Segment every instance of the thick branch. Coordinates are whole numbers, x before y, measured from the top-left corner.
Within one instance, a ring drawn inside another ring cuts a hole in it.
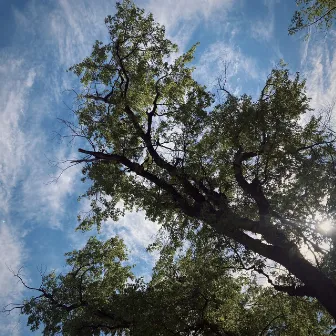
[[[145,178],[164,190],[171,195],[174,201],[178,203],[178,204],[185,213],[190,216],[194,216],[198,211],[195,207],[190,205],[184,197],[170,184],[144,169],[140,164],[131,161],[125,157],[117,154],[105,154],[107,153],[89,151],[82,149],[77,150],[84,154],[90,155],[94,157],[98,160],[100,160],[122,164],[136,174]],[[82,161],[84,162],[87,160],[83,159]]]
[[[333,300],[336,299],[336,284],[331,280],[317,268],[313,266],[310,262],[303,258],[301,254],[296,251],[293,245],[293,249],[284,248],[277,246],[268,245],[263,243],[259,240],[251,237],[244,233],[237,230],[230,231],[222,230],[219,232],[234,240],[255,252],[282,265],[291,273],[304,283],[303,286],[295,288],[291,286],[280,286],[275,289],[283,291],[291,295],[308,296],[317,298],[334,318],[336,315],[336,307]]]
[[[234,172],[236,180],[238,184],[243,190],[247,194],[251,196],[256,202],[259,210],[260,215],[268,215],[270,210],[270,205],[263,192],[262,187],[258,179],[254,179],[252,183],[248,183],[245,178],[243,174],[242,167],[243,162],[258,155],[258,153],[252,152],[248,152],[244,153],[240,148],[235,156],[233,164]]]
[[[293,285],[289,286],[279,285],[273,284],[274,289],[275,289],[278,291],[284,292],[291,296],[295,296],[302,297],[306,296],[311,297],[316,297],[316,292],[311,288],[305,285],[299,286],[295,286]]]
[[[119,38],[116,42],[116,55],[118,59],[123,75],[124,75],[126,80],[125,81],[124,95],[125,99],[127,97],[127,93],[129,84],[129,77],[126,70],[124,65],[123,63],[123,59],[121,58],[120,53],[119,46],[120,48],[120,43]]]
[[[126,112],[134,126],[139,136],[141,137],[154,161],[159,167],[166,170],[170,175],[178,178],[182,184],[185,190],[197,203],[202,203],[207,200],[205,198],[196,187],[191,184],[189,180],[178,170],[179,169],[165,160],[158,154],[153,145],[151,139],[150,134],[146,134],[138,122],[137,118],[129,106],[126,106],[125,109]]]
[[[153,103],[153,107],[151,111],[147,114],[148,118],[148,125],[147,129],[146,136],[150,136],[151,132],[152,123],[153,117],[156,113],[160,96],[159,86],[159,82],[166,77],[168,76],[166,75],[164,75],[157,79],[156,83],[155,84],[155,93],[156,91],[155,97]]]

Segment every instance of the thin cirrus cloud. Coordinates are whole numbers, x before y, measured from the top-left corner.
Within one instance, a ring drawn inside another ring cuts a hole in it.
[[[0,74],[4,84],[0,90],[0,146],[2,150],[0,152],[0,253],[2,257],[0,263],[0,285],[2,289],[0,299],[0,305],[1,309],[7,304],[13,302],[19,302],[23,294],[23,287],[13,279],[13,274],[10,270],[17,272],[27,258],[26,257],[23,240],[25,232],[17,228],[19,224],[12,215],[12,209],[20,207],[21,204],[12,204],[15,197],[15,190],[19,181],[25,176],[25,168],[30,160],[29,155],[34,148],[35,140],[29,137],[23,128],[25,114],[29,108],[28,104],[29,98],[36,75],[34,68],[26,67],[23,59],[18,59],[2,52],[3,63],[0,67]],[[0,335],[20,335],[20,327],[19,317],[15,311],[9,316],[0,314]]]
[[[107,14],[111,14],[114,10],[113,2],[99,1],[94,3],[90,1],[77,1],[59,0],[59,6],[52,11],[49,15],[50,24],[49,29],[50,36],[55,40],[57,47],[57,52],[59,56],[59,63],[68,67],[81,60],[88,55],[95,40],[103,39],[106,34],[106,28],[104,24],[104,19]]]
[[[8,258],[7,262],[17,269],[29,256],[24,253],[25,233],[18,234],[22,228],[33,230],[37,226],[56,228],[60,232],[64,232],[64,238],[73,243],[71,247],[78,248],[84,244],[84,236],[73,230],[78,210],[87,208],[87,202],[75,206],[76,199],[83,191],[79,183],[81,173],[79,166],[65,170],[56,183],[49,183],[61,172],[49,160],[55,162],[77,157],[77,145],[69,146],[66,141],[59,144],[53,138],[53,131],[60,129],[55,123],[56,117],[68,118],[70,114],[62,101],[68,99],[64,89],[78,88],[78,79],[64,71],[70,66],[88,56],[95,39],[105,41],[108,37],[103,17],[114,12],[115,1],[61,0],[56,2],[49,0],[43,2],[28,1],[24,10],[14,10],[18,34],[14,41],[15,49],[7,48],[1,55],[0,76],[6,84],[0,88],[0,145],[3,149],[0,153],[0,214],[6,222],[0,225],[0,246],[5,247]],[[248,35],[230,15],[237,7],[251,2],[227,0],[179,0],[138,0],[137,4],[152,12],[157,20],[166,27],[168,37],[180,45],[183,52],[201,37],[201,54],[195,60],[195,78],[211,87],[216,85],[216,76],[224,72],[226,63],[228,67],[227,80],[233,93],[252,92],[261,80],[265,80],[271,65],[268,59],[259,60],[263,55],[265,45],[272,49],[275,30],[274,20],[278,18],[273,6],[266,7],[270,14],[267,22],[258,16]],[[336,89],[336,63],[335,50],[322,44],[301,44],[306,46],[301,67],[308,75],[308,92],[317,108],[326,101],[332,103]],[[159,226],[145,219],[144,213],[129,213],[117,223],[109,221],[102,228],[102,239],[117,234],[123,237],[136,262],[151,266],[154,260],[145,253],[145,247],[153,241]],[[12,278],[4,271],[6,266],[1,263],[0,276],[4,296],[11,299],[16,292],[20,298],[21,290],[7,285]],[[252,49],[257,38],[260,42],[258,50]],[[265,1],[266,6],[277,1]],[[7,331],[3,334],[15,334]]]
[[[264,17],[253,20],[252,24],[251,25],[251,33],[252,37],[258,41],[262,41],[269,42],[274,38],[275,14],[275,5],[280,2],[277,0],[265,0],[264,3],[266,10]]]
[[[3,214],[8,213],[10,205],[9,203],[12,196],[12,192],[17,180],[22,174],[22,170],[28,157],[28,154],[31,148],[32,143],[26,139],[25,133],[22,129],[22,119],[27,107],[27,98],[33,84],[36,73],[33,69],[24,69],[23,63],[23,59],[16,59],[3,54],[4,62],[0,68],[0,72],[3,82],[7,82],[2,87],[0,91],[0,117],[1,121],[0,126],[0,145],[2,149],[0,152],[0,209]]]
[[[0,143],[7,150],[1,151],[1,174],[0,207],[3,212],[9,212],[22,215],[23,222],[31,221],[30,226],[39,225],[43,222],[48,225],[52,216],[59,216],[63,200],[73,187],[69,179],[79,170],[66,171],[58,183],[48,184],[59,172],[54,166],[50,165],[50,159],[60,160],[63,152],[65,158],[72,150],[63,144],[56,143],[54,134],[56,117],[61,116],[60,111],[64,110],[64,104],[58,100],[60,93],[68,83],[64,84],[64,72],[59,71],[61,67],[49,56],[55,54],[55,48],[40,27],[46,27],[46,19],[42,20],[39,26],[33,24],[36,17],[46,17],[41,15],[43,8],[32,1],[23,13],[18,10],[14,10],[18,34],[14,37],[18,41],[22,41],[25,34],[37,48],[33,48],[23,43],[14,50],[9,48],[3,52],[5,63],[0,69],[1,75],[6,81],[6,85],[1,88],[0,93],[2,106],[0,111],[2,123],[1,122]],[[23,56],[17,60],[18,54]],[[31,22],[26,18],[31,16]]]
[[[2,289],[0,297],[0,309],[9,304],[10,303],[16,303],[22,298],[23,292],[23,286],[17,281],[13,281],[13,272],[17,272],[25,261],[25,252],[21,237],[18,231],[13,228],[13,225],[8,225],[3,219],[0,223],[0,253],[1,257],[0,266],[0,285]],[[18,311],[14,311],[11,315],[0,314],[0,335],[14,335],[12,336],[20,335],[20,319],[18,315]]]
[[[172,0],[161,1],[153,0],[149,0],[145,2],[143,0],[140,4],[144,4],[145,9],[153,13],[156,20],[165,26],[168,37],[174,39],[174,42],[178,44],[183,51],[186,45],[196,28],[202,25],[204,29],[208,26],[212,25],[213,22],[216,22],[216,29],[222,30],[223,23],[233,6],[234,2],[233,0],[214,0],[210,1],[204,0],[182,0],[178,1]]]
[[[236,94],[240,92],[244,81],[257,81],[260,77],[260,72],[256,63],[255,59],[251,58],[240,51],[239,47],[235,47],[224,42],[220,41],[209,45],[198,60],[196,69],[194,73],[196,79],[205,84],[210,88],[218,87],[217,78],[221,77],[226,78],[226,88]]]
[[[48,219],[46,223],[50,224],[52,215],[60,215],[61,204],[64,197],[71,190],[72,186],[69,182],[69,176],[74,176],[77,170],[66,171],[62,179],[58,179],[60,183],[48,184],[57,172],[56,168],[49,165],[48,155],[56,160],[65,149],[61,147],[55,148],[50,143],[52,129],[45,129],[42,124],[51,116],[47,113],[51,99],[45,99],[46,104],[36,103],[39,99],[34,96],[34,84],[41,82],[42,73],[37,73],[28,62],[21,60],[16,61],[8,55],[8,60],[1,70],[6,81],[6,85],[0,90],[1,104],[0,115],[1,119],[0,134],[0,144],[3,149],[0,154],[1,170],[0,209],[3,216],[24,215],[24,223],[32,219],[37,225]],[[40,96],[41,101],[46,97]],[[34,226],[34,222],[29,224]]]
[[[259,20],[253,23],[252,26],[252,32],[251,30],[252,35],[256,40],[261,41],[259,40],[269,41],[273,38],[274,30],[274,15],[273,17],[272,15],[270,20]]]
[[[1,85],[0,92],[0,166],[0,246],[2,258],[0,265],[0,282],[2,290],[0,302],[1,306],[13,301],[18,302],[22,299],[23,287],[13,280],[13,276],[6,266],[16,271],[30,258],[23,246],[30,243],[25,241],[27,230],[32,232],[36,226],[62,227],[62,216],[66,210],[65,201],[68,195],[74,193],[75,188],[74,183],[78,169],[74,169],[65,171],[58,183],[47,184],[57,172],[56,168],[51,166],[47,156],[58,159],[63,151],[65,158],[71,152],[68,148],[51,142],[51,136],[53,129],[50,125],[50,120],[55,120],[57,113],[53,114],[58,107],[56,97],[63,88],[52,86],[56,82],[49,79],[58,78],[57,82],[58,86],[62,86],[62,77],[54,73],[60,68],[48,62],[48,53],[52,54],[53,46],[48,40],[44,39],[43,32],[38,25],[34,25],[28,18],[40,17],[41,7],[36,7],[32,1],[27,7],[27,12],[13,11],[18,31],[13,40],[18,42],[15,49],[8,47],[1,52],[0,76],[6,85]],[[9,318],[1,317],[0,326],[0,334],[16,335],[21,331],[17,326],[16,316],[11,314]],[[32,48],[24,42],[30,40],[37,48]],[[42,49],[47,57],[43,59]],[[41,26],[45,26],[47,22],[41,22]]]
[[[335,106],[336,100],[336,50],[335,46],[336,38],[336,33],[332,30],[328,35],[321,38],[317,35],[313,35],[307,40],[307,45],[302,48],[302,60],[301,64],[303,76],[307,77],[307,93],[311,100],[311,106],[315,109],[317,113],[330,113],[332,122],[335,128],[335,114],[336,110]]]
[[[29,260],[29,255],[24,247],[26,233],[37,225],[50,225],[52,217],[59,213],[60,205],[69,186],[64,184],[60,187],[54,185],[46,186],[45,184],[50,178],[49,173],[51,173],[47,160],[43,160],[43,154],[48,152],[46,132],[40,123],[43,118],[35,108],[33,100],[34,88],[40,74],[37,74],[37,70],[25,57],[17,58],[9,51],[5,51],[0,54],[3,62],[0,68],[0,75],[4,83],[0,90],[0,144],[1,148],[0,155],[0,250],[2,257],[0,264],[0,283],[2,290],[0,301],[1,308],[11,302],[21,302],[24,288],[14,278],[9,268],[16,272]],[[0,315],[0,335],[19,335],[21,329],[18,317],[14,311],[10,316]]]
[[[103,223],[102,224],[100,232],[95,232],[95,227],[89,232],[80,232],[70,231],[68,234],[71,244],[71,248],[76,249],[82,248],[86,243],[89,236],[94,235],[98,236],[99,239],[106,240],[116,235],[123,239],[124,242],[128,251],[129,263],[137,265],[136,274],[150,278],[151,270],[157,257],[156,253],[149,254],[146,250],[149,245],[153,243],[161,226],[147,219],[143,211],[126,211],[124,216],[116,222],[110,219]],[[80,206],[78,213],[84,218],[89,214],[91,208],[89,199],[81,199]],[[122,201],[117,205],[122,207]]]

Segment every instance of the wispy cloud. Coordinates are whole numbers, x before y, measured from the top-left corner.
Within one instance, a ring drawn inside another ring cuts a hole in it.
[[[44,226],[48,226],[54,228],[63,228],[63,216],[69,211],[66,202],[77,197],[80,190],[80,166],[76,166],[70,167],[70,162],[65,162],[51,168],[47,166],[46,162],[47,158],[43,156],[40,161],[42,165],[36,164],[31,166],[27,178],[29,182],[24,184],[22,188],[23,202],[22,207],[25,211],[25,220],[35,223],[43,223]],[[51,152],[50,154],[57,163],[65,160],[72,156],[68,151],[61,147],[58,152]],[[75,221],[76,214],[74,210],[73,217]]]
[[[42,126],[50,116],[47,112],[49,108],[49,104],[52,99],[44,99],[45,93],[37,97],[33,97],[35,93],[35,83],[39,84],[44,73],[35,74],[38,72],[22,59],[17,60],[8,52],[7,58],[0,70],[1,75],[6,84],[0,89],[0,145],[2,149],[0,153],[0,211],[8,217],[12,211],[23,216],[25,221],[50,223],[55,216],[52,226],[56,225],[56,216],[60,221],[62,212],[62,204],[66,195],[73,192],[73,179],[80,170],[75,168],[65,171],[57,183],[46,184],[52,180],[52,174],[59,173],[57,168],[49,166],[47,155],[58,162],[70,153],[68,148],[60,146],[56,147],[50,144],[52,129],[46,129]]]
[[[149,244],[153,242],[158,231],[160,227],[159,225],[150,221],[145,218],[145,214],[142,212],[127,212],[124,217],[119,220],[118,222],[108,221],[104,224],[102,231],[103,235],[111,236],[116,234],[123,238],[127,246],[132,252],[132,253],[138,257],[145,259],[147,258],[145,251]]]
[[[22,123],[23,117],[27,109],[27,98],[33,84],[36,73],[33,69],[28,69],[24,67],[22,59],[17,59],[9,57],[9,55],[3,55],[4,62],[0,68],[0,72],[3,82],[7,85],[3,85],[0,91],[0,146],[2,150],[0,152],[0,210],[6,214],[9,210],[9,203],[11,199],[13,190],[19,178],[22,177],[22,170],[28,158],[33,142],[26,138],[25,133],[22,129]]]
[[[269,41],[273,38],[274,28],[274,16],[272,15],[270,19],[266,20],[259,20],[253,23],[251,32],[253,37],[257,40],[260,41],[260,40],[265,41]]]
[[[267,10],[267,15],[264,16],[264,17],[257,20],[253,21],[251,28],[251,31],[252,37],[259,41],[264,41],[269,42],[273,39],[274,35],[275,13],[275,5],[279,2],[276,0],[264,0],[264,4]]]
[[[335,105],[336,101],[336,48],[334,47],[336,40],[336,36],[330,34],[327,40],[318,41],[316,40],[309,43],[314,43],[314,48],[303,48],[302,59],[303,57],[302,68],[303,76],[307,77],[307,93],[311,100],[311,107],[315,109],[318,112],[330,112],[334,122],[336,119],[335,115],[336,111]],[[301,43],[307,43],[309,42],[304,41]]]
[[[50,12],[49,16],[50,24],[50,34],[54,39],[58,46],[59,60],[62,65],[68,67],[81,60],[88,55],[95,40],[105,40],[107,36],[107,30],[104,23],[104,17],[114,13],[114,2],[98,1],[94,2],[85,0],[79,1],[60,0],[58,5],[54,11]]]
[[[149,280],[151,276],[151,271],[157,259],[157,253],[149,253],[145,250],[149,245],[154,242],[160,226],[156,223],[152,222],[145,218],[145,213],[141,211],[142,212],[126,212],[125,216],[118,221],[119,222],[107,221],[102,227],[102,237],[105,239],[112,236],[117,235],[123,239],[129,251],[129,260],[131,264],[135,264],[137,266],[135,270],[136,274],[143,276],[147,280]]]
[[[60,127],[55,124],[56,117],[63,116],[69,112],[62,102],[64,98],[63,90],[72,86],[73,77],[65,72],[66,68],[86,55],[94,40],[91,20],[95,20],[90,6],[86,15],[89,22],[86,28],[83,18],[78,19],[79,13],[83,14],[81,8],[71,8],[68,1],[63,0],[51,10],[44,5],[34,1],[28,3],[24,13],[14,9],[15,18],[18,29],[17,40],[22,40],[21,49],[3,51],[1,57],[4,61],[0,67],[0,75],[5,83],[0,90],[0,143],[2,150],[0,154],[0,209],[3,214],[12,211],[22,217],[22,222],[31,226],[42,225],[60,227],[66,206],[65,202],[69,195],[78,196],[75,184],[79,181],[79,167],[66,170],[55,183],[48,183],[61,171],[50,164],[49,159],[57,162],[73,156],[73,149],[67,147],[66,143],[58,144],[52,133]],[[35,48],[25,48],[22,32],[31,38]],[[37,17],[41,20],[39,25],[33,24]],[[103,16],[107,13],[101,13],[103,25]],[[23,57],[17,58],[18,53]]]
[[[166,26],[167,30],[174,29],[182,22],[194,21],[198,22],[205,20],[213,19],[213,14],[217,14],[221,14],[231,8],[234,2],[233,0],[215,0],[211,1],[203,0],[182,0],[177,2],[173,0],[159,1],[150,0],[146,2],[138,2],[144,4],[146,9],[153,13],[158,21]]]
[[[239,93],[245,82],[252,80],[258,80],[260,75],[255,60],[242,53],[239,48],[222,42],[217,42],[210,45],[203,53],[196,65],[197,66],[194,74],[197,80],[211,88],[217,86],[217,76],[226,76],[227,84],[226,88],[234,93]]]
[[[24,288],[22,284],[16,281],[11,270],[17,273],[25,260],[26,256],[19,232],[13,229],[13,223],[9,226],[6,222],[0,221],[0,253],[1,257],[0,266],[0,286],[1,290],[0,299],[0,309],[3,309],[4,306],[10,303],[16,303],[23,299],[22,298]],[[18,314],[15,311],[9,315],[4,314],[0,314],[0,335],[11,335],[15,336],[20,334],[20,322]]]
[[[152,12],[156,20],[165,26],[169,38],[173,38],[175,43],[176,43],[180,46],[181,50],[184,50],[192,35],[196,28],[201,24],[204,30],[206,25],[210,25],[215,22],[219,28],[227,16],[227,14],[234,4],[234,0],[214,0],[210,1],[204,0],[181,0],[177,1],[173,0],[150,0],[148,1],[139,1],[139,4],[144,6],[146,10]]]
[[[133,212],[127,211],[124,216],[119,221],[115,222],[110,219],[103,223],[99,235],[94,228],[89,232],[76,232],[72,229],[68,230],[68,237],[71,242],[71,249],[80,249],[86,244],[88,237],[94,235],[98,236],[100,240],[106,240],[117,235],[122,238],[129,252],[129,263],[136,265],[136,274],[143,276],[147,279],[150,279],[151,271],[157,257],[156,253],[149,253],[145,250],[150,244],[154,242],[159,230],[161,226],[147,219],[143,211],[137,212]],[[87,199],[81,199],[79,212],[83,217],[91,210],[90,205],[90,201]]]

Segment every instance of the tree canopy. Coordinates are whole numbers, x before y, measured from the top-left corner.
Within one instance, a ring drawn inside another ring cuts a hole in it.
[[[43,335],[63,335],[67,336],[96,335],[219,335],[225,336],[278,335],[307,336],[329,335],[332,320],[323,311],[318,303],[307,298],[290,297],[269,287],[262,287],[247,277],[237,273],[237,267],[230,257],[222,254],[209,243],[209,237],[203,235],[195,240],[187,250],[176,255],[174,250],[166,247],[154,269],[152,280],[146,284],[142,278],[137,278],[132,274],[131,267],[125,263],[127,259],[125,247],[117,236],[103,243],[94,237],[90,238],[85,247],[66,254],[69,272],[57,275],[53,272],[43,276],[41,287],[35,289],[38,295],[20,305],[8,308],[20,308],[23,314],[28,314],[28,323],[32,330],[43,329]],[[24,283],[18,273],[16,276]]]
[[[35,328],[44,323],[46,336],[61,331],[66,335],[76,335],[81,326],[93,335],[100,335],[100,331],[121,336],[126,329],[132,335],[153,334],[149,330],[155,329],[155,334],[208,335],[324,335],[331,320],[336,318],[335,251],[335,237],[333,229],[327,234],[319,226],[327,220],[332,227],[336,213],[335,134],[323,118],[311,113],[304,81],[298,73],[292,75],[283,63],[271,71],[257,99],[247,95],[236,96],[221,87],[226,96],[225,102],[216,102],[215,95],[193,78],[191,64],[196,45],[181,55],[176,45],[165,38],[165,29],[130,1],[126,0],[117,4],[117,13],[105,19],[109,35],[108,43],[96,42],[90,56],[69,69],[79,76],[83,89],[77,97],[76,124],[68,124],[74,135],[87,140],[87,147],[78,149],[82,156],[73,163],[83,164],[83,179],[89,179],[92,183],[85,196],[91,199],[92,214],[80,220],[79,229],[88,230],[111,218],[116,221],[126,210],[143,210],[149,220],[160,222],[169,239],[163,245],[160,239],[154,247],[162,251],[150,283],[134,278],[129,267],[124,265],[125,254],[122,242],[117,237],[104,243],[92,238],[83,250],[70,253],[67,261],[72,270],[66,275],[51,274],[43,278],[40,297],[25,303],[22,312],[30,316],[29,323]],[[262,288],[239,273],[234,277],[232,269],[252,272],[265,278],[271,287]],[[204,237],[206,246],[193,246]],[[175,253],[191,245],[181,257]]]
[[[296,3],[299,8],[293,15],[292,22],[289,28],[289,34],[292,35],[304,29],[309,27],[314,26],[319,30],[328,30],[332,26],[336,13],[336,0],[296,0]]]

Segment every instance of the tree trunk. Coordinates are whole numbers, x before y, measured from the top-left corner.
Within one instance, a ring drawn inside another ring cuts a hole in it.
[[[309,261],[297,255],[291,256],[287,251],[283,251],[288,253],[280,255],[277,261],[306,285],[312,294],[306,296],[312,296],[316,298],[326,309],[329,313],[334,319],[336,322],[336,286],[334,282],[330,279],[320,270],[316,267],[312,265]]]
[[[291,287],[293,291],[285,291],[290,295],[307,296],[316,298],[325,308],[334,319],[336,322],[336,284],[330,279],[320,270],[303,257],[300,253],[288,248],[265,244],[258,239],[255,239],[241,231],[237,230],[228,230],[223,227],[223,225],[211,225],[218,233],[233,239],[247,248],[258,254],[276,262],[283,266],[291,273],[299,279],[305,286],[301,287],[300,295],[296,289],[299,287]]]

